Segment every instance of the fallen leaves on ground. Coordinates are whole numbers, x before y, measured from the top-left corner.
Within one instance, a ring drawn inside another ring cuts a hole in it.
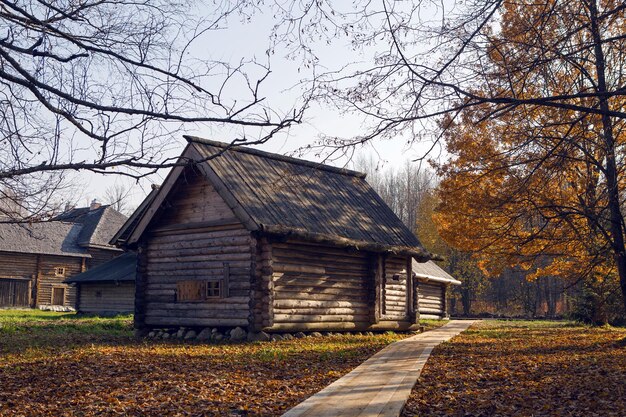
[[[626,346],[621,342],[626,336],[626,329],[585,327],[563,322],[501,322],[490,321],[480,323],[448,342],[437,347],[427,362],[403,412],[403,416],[590,416],[626,416]]]
[[[76,330],[68,336],[63,330],[48,334],[50,323],[44,326],[40,323],[29,329],[21,328],[2,335],[0,363],[0,415],[23,416],[146,416],[200,416],[223,415],[268,416],[279,415],[357,366],[381,348],[405,336],[393,334],[369,336],[336,336],[300,339],[278,342],[211,345],[148,341],[138,342],[130,337],[130,327],[126,333],[112,332],[108,339],[101,328],[108,321],[100,322],[95,328],[93,321],[85,321],[86,329]],[[114,319],[110,324],[115,328],[131,323]],[[73,320],[69,325],[80,326],[80,321]],[[68,326],[67,322],[59,321],[59,326]]]

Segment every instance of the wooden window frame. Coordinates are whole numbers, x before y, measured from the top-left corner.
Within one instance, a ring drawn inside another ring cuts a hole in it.
[[[65,277],[66,273],[66,268],[64,267],[55,267],[54,270],[54,276],[57,277]]]
[[[223,279],[210,279],[205,281],[206,282],[205,289],[205,299],[209,300],[218,299],[224,298],[224,284]],[[210,287],[210,284],[217,284],[217,295],[212,295],[211,293],[215,288]]]
[[[198,303],[227,298],[229,297],[230,265],[226,261],[223,265],[223,278],[211,278],[203,280],[181,280],[176,282],[177,286],[175,296],[177,303]],[[188,292],[194,292],[200,296],[197,298],[187,298],[181,299],[181,294],[184,286],[197,287],[184,289]],[[211,286],[212,283],[218,285],[214,286]],[[214,289],[217,289],[217,294],[215,293]]]

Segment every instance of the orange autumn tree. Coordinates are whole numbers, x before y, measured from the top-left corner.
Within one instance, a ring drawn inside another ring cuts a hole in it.
[[[483,69],[483,78],[474,91],[459,102],[459,112],[449,114],[441,123],[450,160],[438,166],[442,181],[439,188],[440,204],[437,215],[442,237],[450,244],[462,250],[475,252],[485,270],[494,272],[517,266],[532,272],[528,278],[553,275],[570,279],[619,280],[622,294],[626,294],[626,252],[624,242],[624,219],[622,212],[625,181],[624,174],[625,119],[618,114],[625,104],[623,94],[614,94],[626,87],[626,6],[622,2],[589,0],[567,1],[502,2],[499,24],[483,28],[484,55],[473,64]]]

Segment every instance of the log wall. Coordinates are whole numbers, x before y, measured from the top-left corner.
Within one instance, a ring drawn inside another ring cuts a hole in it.
[[[273,276],[273,329],[331,329],[338,330],[370,326],[369,292],[368,279],[370,275],[368,254],[361,252],[351,252],[345,249],[327,247],[302,243],[272,243]]]
[[[255,330],[270,328],[273,324],[273,309],[274,297],[273,274],[272,246],[266,237],[253,240],[256,255],[254,262],[253,292],[251,295],[251,309],[253,316],[252,323]]]
[[[271,265],[273,293],[272,310],[273,323],[264,329],[270,331],[290,331],[323,330],[329,331],[407,329],[413,326],[406,314],[406,258],[396,257],[386,258],[380,255],[365,252],[294,241],[271,243]],[[391,282],[383,289],[383,263],[386,263],[387,274],[404,270],[404,278],[397,282]],[[379,304],[385,296],[389,297],[390,303],[395,303],[389,313],[383,314]]]
[[[446,315],[445,306],[445,298],[446,288],[445,284],[429,282],[421,280],[418,284],[419,308],[421,318],[441,318]]]
[[[407,260],[403,257],[390,256],[385,259],[383,287],[383,298],[382,296],[383,308],[382,317],[386,320],[404,320],[408,319],[407,295],[407,277],[409,273],[407,270]]]
[[[76,287],[63,283],[64,280],[83,271],[84,269],[84,258],[75,258],[59,256],[40,255],[39,272],[39,276],[37,280],[37,305],[53,305],[53,288],[63,288],[65,293],[64,306],[76,307],[77,296]],[[61,277],[55,275],[55,267],[65,267],[65,275]]]
[[[0,278],[30,279],[33,278],[37,270],[37,254],[10,253],[6,252],[0,252]]]
[[[134,298],[135,286],[134,282],[123,282],[119,283],[107,282],[99,283],[85,283],[79,284],[80,297],[78,307],[78,311],[86,313],[102,314],[105,313],[132,313],[134,310]]]
[[[116,257],[121,255],[124,251],[112,249],[92,248],[88,248],[88,252],[92,257],[87,261],[87,268],[90,269],[94,267],[104,263]]]
[[[250,233],[236,219],[234,214],[207,180],[189,170],[181,178],[173,191],[163,205],[166,209],[149,224],[139,255],[137,298],[138,327],[149,326],[249,326],[251,316],[251,282],[255,242]],[[204,281],[213,279],[221,280],[225,290],[223,298],[212,298],[196,301],[177,301],[177,281]]]
[[[63,283],[65,279],[82,271],[84,258],[20,253],[2,252],[0,256],[0,279],[28,281],[28,293],[23,294],[24,284],[17,287],[7,285],[3,286],[8,290],[14,291],[19,289],[19,305],[29,305],[33,307],[40,305],[52,305],[53,301],[52,296],[53,288],[63,288],[65,293],[62,306],[74,307],[76,302],[76,289]],[[55,276],[55,270],[58,266],[65,268],[65,276]],[[12,306],[4,303],[9,303],[10,297],[6,296],[0,307]],[[24,303],[25,296],[29,301]]]

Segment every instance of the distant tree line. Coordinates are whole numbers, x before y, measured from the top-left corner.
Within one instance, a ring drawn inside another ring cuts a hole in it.
[[[570,281],[558,276],[534,276],[534,272],[548,263],[549,259],[538,258],[536,263],[527,270],[517,267],[504,268],[496,275],[487,275],[480,263],[480,257],[468,252],[461,251],[446,243],[440,236],[435,217],[439,202],[437,194],[439,183],[436,173],[428,166],[408,161],[396,168],[382,165],[371,156],[358,155],[353,162],[355,169],[368,173],[367,180],[404,223],[413,230],[427,249],[446,258],[438,264],[462,282],[461,286],[451,288],[450,295],[451,314],[462,316],[483,316],[488,315],[508,317],[541,318],[570,318],[594,324],[623,323],[624,317],[621,311],[621,293],[617,279],[592,281],[583,279]]]

